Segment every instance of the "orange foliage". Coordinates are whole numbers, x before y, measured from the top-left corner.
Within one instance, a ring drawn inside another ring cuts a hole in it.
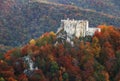
[[[4,56],[6,60],[10,60],[11,59],[11,55],[13,52],[14,51],[17,49],[13,49],[8,51],[6,52],[8,53],[4,54]]]
[[[10,77],[6,80],[9,81],[18,81],[12,77]]]
[[[109,76],[108,72],[104,71],[102,71],[102,73],[105,77],[105,81],[111,81],[109,80]]]

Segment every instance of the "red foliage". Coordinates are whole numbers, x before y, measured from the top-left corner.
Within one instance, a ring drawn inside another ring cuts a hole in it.
[[[22,74],[18,76],[18,80],[21,81],[28,81],[28,77],[24,74]]]
[[[29,77],[29,81],[46,81],[45,77],[42,72],[41,70],[37,70],[35,71],[34,71],[33,75]]]
[[[105,42],[104,44],[104,48],[103,48],[105,51],[105,53],[108,59],[111,58],[115,58],[115,54],[111,44],[109,42]]]
[[[27,54],[27,50],[29,46],[27,45],[21,48],[21,52],[22,56],[28,55]]]
[[[60,44],[56,47],[58,48],[57,53],[58,51],[58,56],[63,56],[65,53],[65,49],[63,45],[61,44]]]
[[[0,63],[0,75],[2,75],[7,81],[11,81],[6,79],[9,79],[11,77],[15,78],[14,71],[14,69],[10,66],[7,65],[7,63],[1,60]]]
[[[6,52],[8,53],[4,54],[5,60],[10,60],[11,59],[11,55],[13,52],[14,51],[17,49],[13,49],[8,51]]]
[[[74,75],[79,75],[80,74],[80,70],[79,67],[73,65],[72,61],[72,57],[68,55],[67,56],[63,56],[59,57],[58,62],[58,64],[59,62],[61,66],[62,65],[65,67],[69,74]]]

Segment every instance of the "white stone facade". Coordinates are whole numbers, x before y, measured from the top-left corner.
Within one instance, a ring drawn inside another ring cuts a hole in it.
[[[86,31],[86,36],[93,36],[96,31],[101,32],[101,29],[99,28],[88,28],[88,31]]]
[[[86,20],[72,20],[66,19],[68,20],[61,20],[61,29],[62,29],[68,34],[66,35],[73,36],[74,36],[78,38],[81,37],[85,37],[86,35],[93,36],[95,32],[95,31],[99,31],[100,32],[101,31],[100,28],[89,28],[89,22]],[[59,30],[58,31],[59,33]]]

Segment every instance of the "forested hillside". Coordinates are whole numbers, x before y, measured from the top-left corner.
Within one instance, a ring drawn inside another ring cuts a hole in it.
[[[51,4],[38,1],[34,1],[24,0],[1,0],[0,3],[0,11],[1,9],[0,16],[0,44],[2,44],[6,46],[17,46],[22,45],[26,43],[32,38],[36,38],[38,37],[45,32],[53,31],[56,32],[56,31],[60,25],[61,19],[68,19],[66,18],[81,20],[89,20],[90,24],[91,27],[95,27],[100,24],[115,25],[113,26],[120,27],[120,19],[106,14],[102,14],[97,12],[80,8],[74,6],[57,4]]]
[[[56,34],[53,32],[48,32],[36,39],[31,39],[31,41],[27,44],[20,48],[19,47],[8,51],[7,53],[2,56],[0,56],[0,81],[119,81],[120,79],[120,33],[120,29],[111,26],[101,25],[100,24],[99,28],[101,28],[101,32],[96,31],[93,37],[91,42],[85,42],[85,40],[80,41],[80,39],[74,39],[74,48],[69,42],[65,41],[63,42],[65,43],[57,43],[56,45],[56,41],[58,41]]]
[[[100,12],[110,14],[115,16],[120,17],[119,14],[120,16],[120,9],[119,11],[120,7],[120,1],[118,0],[49,0],[47,1],[58,3],[70,5],[72,5],[84,8],[95,10],[98,12]]]
[[[119,17],[120,13],[119,8],[120,10],[120,1],[116,0],[43,0],[0,0],[0,81],[120,81],[120,23],[120,19]],[[93,36],[88,36],[77,38],[75,37],[70,41],[61,37],[61,38],[55,33],[60,26],[61,19],[67,19],[67,18],[79,20],[88,20],[91,27],[97,27],[101,29],[101,32],[96,31]]]

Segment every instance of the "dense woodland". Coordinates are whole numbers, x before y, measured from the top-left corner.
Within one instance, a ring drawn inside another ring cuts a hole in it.
[[[54,32],[48,32],[36,39],[31,39],[31,41],[27,44],[25,46],[12,49],[2,56],[0,56],[0,81],[119,81],[120,79],[120,33],[120,29],[116,28],[112,26],[102,25],[99,26],[100,29],[101,27],[101,32],[96,31],[90,42],[84,40],[84,39],[80,41],[81,40],[76,38],[72,41],[74,41],[74,46],[71,46],[70,42],[64,41],[64,43],[56,43],[57,40],[56,35]],[[24,70],[29,68],[22,58],[26,56],[30,56],[30,57],[34,63],[38,68],[39,69],[34,70],[29,73],[24,73]]]
[[[120,6],[120,1],[118,0],[46,0],[48,1],[58,3],[70,5],[72,5],[84,8],[95,10],[95,11],[109,14],[119,17],[120,17],[120,9],[119,11],[120,7],[119,4]]]
[[[0,38],[0,44],[2,44],[6,46],[13,46],[11,47],[23,45],[33,38],[37,38],[45,32],[53,31],[56,32],[56,31],[60,26],[61,19],[67,19],[67,18],[79,20],[88,20],[90,23],[90,27],[95,27],[100,24],[115,25],[113,26],[120,27],[120,18],[119,18],[109,15],[102,14],[94,11],[90,10],[83,9],[75,6],[69,5],[51,4],[47,3],[35,2],[29,2],[29,0],[0,0]]]

